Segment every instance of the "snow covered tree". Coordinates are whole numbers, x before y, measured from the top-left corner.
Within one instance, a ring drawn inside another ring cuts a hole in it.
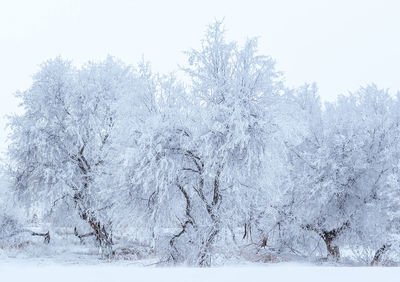
[[[109,145],[109,139],[113,129],[115,112],[113,105],[116,99],[131,89],[130,69],[110,58],[100,63],[89,63],[79,70],[72,67],[69,62],[57,58],[43,64],[40,72],[35,75],[32,88],[20,94],[25,113],[12,119],[12,144],[9,151],[10,155],[12,172],[15,182],[14,187],[18,197],[30,206],[40,206],[46,215],[51,211],[64,209],[58,216],[68,222],[68,208],[88,224],[105,256],[111,256],[112,238],[109,222],[98,213],[105,206],[94,197],[96,191],[101,190],[107,183],[93,185],[97,176],[108,170],[104,161]]]
[[[256,49],[257,45],[256,40],[249,40],[243,48],[239,48],[233,43],[226,42],[225,33],[220,22],[209,26],[201,49],[189,53],[189,66],[186,70],[192,80],[192,92],[200,101],[202,113],[202,119],[205,125],[201,133],[195,155],[199,158],[196,165],[198,182],[195,189],[209,215],[209,222],[199,255],[199,265],[209,264],[211,250],[217,236],[223,228],[237,227],[238,222],[242,222],[244,226],[251,215],[251,201],[247,202],[246,198],[250,200],[249,194],[260,199],[265,199],[263,191],[265,187],[266,165],[269,146],[277,130],[275,122],[276,106],[279,102],[282,89],[278,72],[274,68],[274,62],[268,57],[259,56]]]
[[[270,195],[267,190],[271,187],[271,173],[265,173],[271,167],[271,148],[283,140],[277,139],[279,127],[276,123],[282,100],[283,89],[279,73],[274,70],[274,63],[270,58],[256,55],[256,40],[249,40],[243,48],[239,48],[233,43],[227,43],[220,22],[209,26],[201,49],[188,52],[189,65],[183,69],[191,80],[190,88],[186,90],[173,81],[147,77],[153,87],[139,90],[153,106],[149,109],[136,109],[133,102],[129,119],[133,125],[120,140],[132,140],[125,148],[130,148],[122,158],[127,166],[128,175],[118,179],[127,179],[125,205],[130,206],[134,215],[144,215],[151,227],[153,236],[160,245],[158,249],[175,262],[184,262],[205,266],[210,265],[213,252],[217,252],[214,247],[221,233],[229,229],[234,237],[237,229],[252,225],[252,218],[265,214],[266,201]],[[254,201],[254,197],[258,198],[258,206]],[[261,234],[257,240],[262,240]]]
[[[142,240],[149,244],[161,255],[176,262],[183,260],[175,245],[176,236],[175,231],[181,232],[181,224],[184,233],[189,223],[187,217],[190,217],[191,202],[187,202],[187,194],[184,179],[180,177],[187,162],[187,156],[190,152],[187,146],[191,142],[190,131],[186,125],[193,124],[186,113],[191,109],[190,104],[185,98],[185,91],[173,77],[159,77],[152,75],[148,68],[141,65],[138,70],[140,74],[142,87],[138,88],[135,95],[144,99],[134,99],[130,102],[120,101],[129,105],[123,115],[125,120],[115,126],[121,130],[119,136],[114,143],[116,167],[123,165],[126,169],[121,172],[120,167],[116,170],[119,192],[113,208],[115,212],[114,221],[121,225],[132,225],[141,232],[137,239]],[[153,107],[143,107],[143,100],[147,101]],[[127,122],[131,127],[126,128]],[[124,209],[124,213],[119,212]]]
[[[325,244],[328,255],[337,260],[340,256],[339,247],[340,239],[352,234],[364,240],[371,235],[371,231],[381,224],[380,232],[387,233],[382,231],[387,227],[381,225],[386,220],[386,216],[378,211],[381,203],[378,191],[386,190],[388,185],[387,179],[393,167],[393,151],[398,128],[391,116],[391,106],[393,101],[386,91],[378,90],[375,86],[370,86],[354,94],[340,98],[336,104],[327,104],[322,116],[317,112],[310,121],[323,121],[316,127],[310,123],[310,134],[301,144],[291,149],[293,153],[292,161],[294,166],[292,176],[294,187],[290,195],[291,201],[288,214],[301,229],[313,232],[319,236]],[[378,221],[371,221],[374,216]],[[362,228],[373,228],[368,231]]]

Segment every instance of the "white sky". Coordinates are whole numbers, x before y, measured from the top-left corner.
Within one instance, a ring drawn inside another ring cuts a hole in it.
[[[364,0],[330,1],[319,0],[231,1],[204,0],[200,1],[178,0],[156,1],[83,1],[38,0],[32,1],[0,0],[0,116],[17,111],[17,102],[13,95],[16,90],[26,89],[31,84],[31,75],[38,70],[38,65],[45,60],[59,55],[72,60],[78,65],[86,61],[104,59],[108,54],[118,57],[128,64],[138,62],[142,56],[151,61],[154,71],[168,72],[176,69],[178,63],[184,63],[183,51],[193,47],[198,47],[206,26],[214,20],[223,18],[228,32],[228,38],[242,42],[248,37],[259,36],[260,53],[272,56],[277,62],[277,68],[284,72],[288,85],[295,86],[307,82],[316,82],[323,100],[332,100],[338,95],[372,82],[377,83],[379,87],[389,88],[393,91],[400,89],[400,1],[379,0],[373,1]],[[2,129],[6,120],[0,119],[0,151],[5,149],[5,134]]]

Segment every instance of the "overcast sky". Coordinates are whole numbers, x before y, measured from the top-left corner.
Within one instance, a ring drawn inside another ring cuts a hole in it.
[[[258,36],[260,53],[271,56],[276,60],[278,69],[284,72],[288,85],[295,86],[307,82],[317,82],[322,100],[331,101],[339,94],[344,94],[368,83],[374,82],[383,88],[389,88],[394,92],[400,89],[400,1],[379,0],[373,1],[364,0],[330,1],[317,0],[269,1],[226,1],[208,0],[196,1],[180,0],[152,1],[148,0],[138,1],[83,1],[39,1],[0,0],[0,115],[9,114],[17,110],[17,102],[13,95],[16,90],[23,90],[30,86],[32,76],[38,69],[39,64],[45,60],[59,55],[72,60],[78,65],[89,60],[101,60],[109,54],[117,57],[129,64],[136,63],[143,56],[151,62],[155,71],[166,72],[175,70],[185,59],[182,52],[192,47],[198,47],[206,26],[215,19],[224,19],[228,38],[242,42],[248,37]],[[0,133],[0,150],[4,150],[5,132]],[[0,122],[2,128],[5,123],[3,118]]]

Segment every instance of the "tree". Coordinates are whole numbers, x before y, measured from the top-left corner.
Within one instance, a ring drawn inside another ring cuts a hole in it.
[[[298,146],[291,149],[293,153],[292,161],[294,166],[292,177],[296,185],[290,196],[292,200],[290,209],[293,217],[303,230],[315,232],[325,243],[328,256],[338,260],[340,256],[338,243],[340,238],[350,233],[364,239],[372,234],[362,229],[371,223],[366,218],[373,214],[382,224],[386,217],[383,213],[378,213],[377,208],[381,202],[376,194],[387,185],[386,180],[393,166],[392,152],[394,143],[392,131],[397,129],[390,112],[392,100],[386,91],[378,90],[375,86],[370,86],[354,94],[340,98],[336,104],[327,104],[321,119],[316,116],[311,120],[322,120],[319,132],[311,129],[309,137]]]
[[[252,216],[256,217],[265,214],[265,208],[254,204],[254,195],[258,196],[260,204],[267,199],[270,174],[265,173],[266,168],[274,168],[268,163],[271,144],[282,142],[277,139],[279,129],[276,123],[283,90],[278,73],[274,69],[274,63],[270,58],[257,55],[256,40],[249,40],[241,50],[233,43],[226,43],[220,22],[209,26],[201,49],[188,52],[189,65],[183,69],[191,80],[190,88],[186,90],[173,80],[147,77],[150,82],[145,85],[154,85],[151,93],[144,94],[154,107],[139,113],[133,108],[130,114],[125,115],[133,124],[132,128],[122,136],[131,136],[128,153],[121,155],[128,165],[125,188],[127,193],[125,205],[134,209],[136,215],[142,215],[151,226],[153,236],[158,242],[160,250],[165,250],[164,256],[174,262],[185,262],[202,266],[210,265],[214,247],[222,231],[230,229],[233,236],[238,226],[248,224]],[[121,144],[129,138],[121,137]]]
[[[258,56],[256,40],[249,40],[241,50],[236,45],[225,41],[225,33],[219,22],[209,27],[202,47],[199,51],[193,50],[189,56],[190,65],[186,70],[192,79],[193,92],[202,103],[202,118],[205,122],[204,131],[199,137],[200,141],[196,153],[199,158],[197,165],[199,171],[196,191],[199,197],[203,202],[210,218],[210,223],[199,256],[199,265],[209,264],[211,248],[222,229],[230,226],[236,227],[239,221],[246,223],[246,218],[251,218],[253,212],[259,212],[250,209],[249,194],[264,199],[262,191],[266,181],[263,177],[268,146],[277,130],[274,120],[276,113],[274,108],[279,102],[282,89],[278,73],[274,68],[274,62],[268,57]],[[233,213],[233,206],[244,213]]]
[[[70,209],[89,225],[104,255],[108,258],[112,253],[112,244],[111,227],[98,211],[105,207],[95,198],[96,192],[104,188],[95,179],[108,169],[103,157],[108,153],[110,135],[113,131],[115,111],[113,102],[132,88],[130,69],[110,57],[106,61],[99,63],[89,63],[79,70],[72,67],[70,63],[59,58],[46,62],[35,76],[33,86],[28,90],[19,94],[25,111],[22,115],[14,117],[11,124],[13,132],[11,137],[12,143],[9,151],[15,190],[19,198],[29,205],[40,205],[41,209],[48,212],[58,209]],[[68,224],[68,220],[64,213],[63,218]]]

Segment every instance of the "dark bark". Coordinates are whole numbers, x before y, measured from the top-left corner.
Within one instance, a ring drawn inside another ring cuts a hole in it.
[[[83,145],[79,151],[78,156],[74,156],[75,161],[76,160],[82,176],[82,189],[79,191],[76,190],[73,198],[79,214],[80,218],[88,223],[92,230],[92,232],[95,237],[96,241],[101,249],[103,257],[107,258],[111,258],[113,255],[112,244],[113,246],[112,236],[111,232],[107,230],[105,225],[101,223],[87,205],[88,196],[86,195],[89,185],[91,181],[91,167],[84,155],[85,145]]]
[[[337,262],[340,258],[340,253],[339,246],[337,246],[334,242],[340,234],[344,230],[349,227],[349,222],[345,222],[339,228],[333,229],[328,231],[324,229],[320,229],[312,225],[306,225],[302,227],[304,229],[316,232],[322,239],[324,242],[326,246],[328,257],[333,258]]]
[[[203,173],[204,169],[204,164],[201,158],[191,151],[186,149],[185,155],[189,157],[194,164],[196,169],[188,168],[183,170],[191,171],[199,174],[199,179],[198,186],[193,188],[196,192],[200,199],[204,204],[207,212],[210,217],[212,223],[206,239],[202,243],[200,251],[198,255],[198,262],[199,266],[210,266],[210,250],[216,238],[220,231],[220,220],[217,213],[218,208],[220,204],[221,199],[220,188],[220,174],[222,169],[220,166],[217,172],[213,182],[212,201],[208,201],[204,193],[204,188],[205,182]]]
[[[334,239],[335,240],[337,236],[336,228],[335,230],[327,231],[322,231],[320,235],[324,242],[326,246],[328,254],[328,257],[332,257],[334,260],[338,261],[340,258],[340,251],[338,246],[333,243]]]
[[[268,238],[266,237],[264,237],[262,242],[261,247],[265,248],[267,246],[267,242]]]
[[[49,244],[50,242],[50,232],[48,231],[45,233],[41,233],[32,231],[28,229],[19,229],[21,230],[16,230],[12,233],[7,235],[8,236],[2,237],[1,236],[0,240],[8,238],[11,238],[19,234],[24,233],[29,233],[33,236],[37,236],[44,237],[44,244]]]
[[[252,220],[250,220],[244,224],[244,230],[242,238],[243,240],[247,238],[251,240],[252,242],[252,227],[251,223],[248,223]]]
[[[105,225],[102,225],[99,220],[98,221],[94,215],[88,215],[87,212],[82,211],[81,210],[79,214],[81,218],[81,219],[85,220],[89,225],[93,231],[95,239],[101,249],[102,255],[105,258],[109,258],[113,257],[113,252],[114,254],[112,247],[113,246],[112,235],[111,233],[107,231]]]
[[[391,244],[384,244],[383,246],[376,251],[373,259],[370,264],[372,266],[378,265],[381,261],[382,257],[388,250],[391,246]]]
[[[45,233],[41,233],[33,232],[31,230],[31,235],[34,236],[40,236],[44,237],[44,242],[45,244],[49,244],[50,242],[50,235],[49,231]]]
[[[247,223],[245,223],[244,226],[244,233],[242,239],[244,239],[248,236],[247,227]]]
[[[74,229],[74,235],[80,239],[81,244],[85,243],[84,242],[84,238],[88,237],[95,236],[95,233],[93,232],[91,232],[83,234],[79,234],[76,227]]]
[[[203,194],[201,192],[201,197],[203,201],[206,205],[207,212],[208,212],[213,223],[211,229],[207,238],[203,245],[199,254],[199,265],[203,267],[204,266],[210,266],[211,262],[210,261],[210,250],[216,238],[220,231],[220,220],[216,212],[217,209],[220,202],[221,196],[219,191],[220,187],[219,181],[220,175],[220,169],[215,176],[214,180],[213,195],[213,199],[211,205],[207,203],[207,202]]]
[[[78,193],[74,197],[75,204],[77,207],[80,218],[88,223],[92,230],[93,231],[85,235],[89,236],[93,235],[96,241],[101,249],[103,257],[108,258],[113,257],[113,252],[112,248],[113,244],[112,237],[112,233],[107,230],[105,225],[100,222],[93,213],[89,211],[89,209],[84,208],[83,199]],[[87,236],[80,235],[76,236],[81,239]]]
[[[203,244],[202,250],[200,251],[199,258],[199,264],[201,267],[205,267],[210,266],[211,262],[210,261],[210,249],[215,240],[215,239],[219,232],[220,231],[219,226],[213,226],[210,233],[209,234],[207,239]]]
[[[182,225],[182,228],[180,232],[176,234],[171,238],[169,243],[173,250],[173,252],[171,252],[171,257],[172,259],[175,263],[179,261],[181,256],[178,250],[175,245],[175,241],[186,232],[189,225],[195,226],[195,224],[194,220],[191,215],[191,207],[192,209],[190,198],[188,194],[182,185],[178,184],[177,185],[179,189],[183,195],[186,201],[186,209],[185,211],[186,219]]]

